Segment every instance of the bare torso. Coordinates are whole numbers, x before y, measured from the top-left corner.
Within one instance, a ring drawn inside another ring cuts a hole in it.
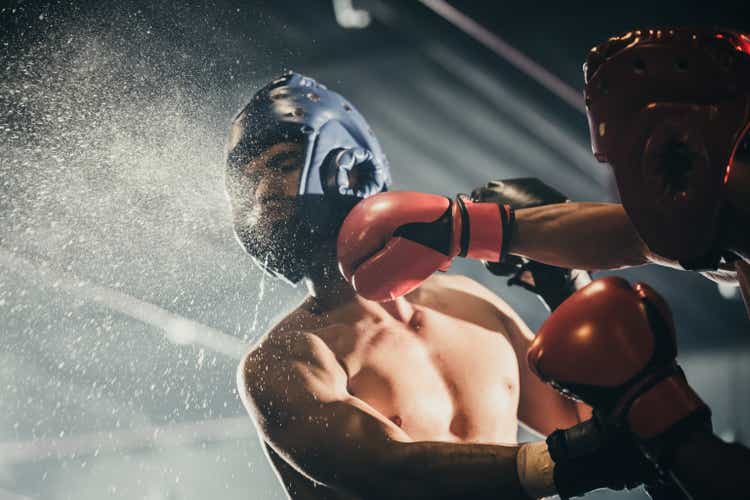
[[[441,277],[429,281],[406,298],[406,308],[395,315],[387,314],[378,315],[356,305],[344,307],[325,314],[317,314],[304,304],[279,323],[268,335],[284,335],[287,329],[309,331],[320,337],[332,351],[348,376],[348,390],[403,430],[410,440],[489,443],[515,443],[518,425],[519,369],[516,354],[506,333],[506,322],[496,309],[477,296],[449,286],[452,277]],[[298,473],[268,448],[269,454],[292,498],[340,498],[327,488],[314,486],[311,481]]]

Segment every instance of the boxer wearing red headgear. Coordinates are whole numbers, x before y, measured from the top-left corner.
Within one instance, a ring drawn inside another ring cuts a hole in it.
[[[593,48],[586,63],[586,101],[593,149],[598,159],[612,164],[624,205],[597,203],[565,203],[517,210],[505,251],[564,268],[609,269],[650,263],[699,270],[712,280],[742,285],[745,297],[750,295],[750,204],[750,36],[727,30],[664,29],[634,31]]]
[[[731,250],[747,255],[747,248],[733,248],[740,244],[747,244],[747,229],[750,224],[750,188],[747,158],[747,134],[750,123],[750,39],[747,35],[728,30],[688,29],[634,30],[591,49],[584,68],[586,85],[585,93],[592,147],[597,159],[613,167],[623,205],[642,238],[656,254],[679,261],[687,268],[714,269],[723,253]]]
[[[750,36],[729,30],[658,29],[633,31],[592,48],[584,67],[586,101],[593,152],[598,159],[612,164],[625,211],[616,205],[577,205],[517,213],[518,230],[509,252],[525,254],[558,265],[612,268],[651,262],[700,270],[712,280],[741,284],[750,313],[750,178]],[[623,246],[593,256],[571,250],[564,242],[584,235],[592,249],[607,240],[623,241]]]
[[[612,165],[624,206],[600,204],[573,204],[517,212],[517,230],[508,251],[558,265],[600,269],[652,263],[699,270],[712,280],[740,284],[747,303],[750,296],[750,167],[750,36],[728,30],[657,29],[633,31],[592,48],[585,66],[586,99],[592,147],[597,158]],[[570,242],[585,238],[589,249],[571,248]],[[598,250],[609,241],[619,241],[622,245]]]

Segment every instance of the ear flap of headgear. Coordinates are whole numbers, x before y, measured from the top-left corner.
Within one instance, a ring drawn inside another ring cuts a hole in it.
[[[313,144],[310,161],[310,171],[303,189],[305,193],[323,193],[327,195],[347,195],[362,198],[386,190],[390,180],[387,167],[383,163],[383,158],[376,155],[358,140],[338,121],[330,121],[322,127]]]

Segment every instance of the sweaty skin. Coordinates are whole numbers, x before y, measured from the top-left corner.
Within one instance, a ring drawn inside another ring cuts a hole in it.
[[[353,295],[326,311],[317,310],[314,300],[308,299],[273,328],[245,357],[238,372],[238,384],[245,405],[267,446],[268,455],[292,498],[338,499],[357,498],[525,498],[516,469],[518,419],[543,434],[578,423],[588,411],[565,399],[531,374],[526,363],[526,351],[533,335],[518,316],[492,292],[467,277],[442,275],[432,277],[416,290],[392,303],[378,304]]]
[[[618,204],[586,202],[571,202],[517,210],[514,232],[511,236],[509,252],[560,267],[594,270],[618,268],[645,264],[657,259],[639,237],[622,206]],[[659,261],[667,266],[669,261]]]
[[[526,491],[538,496],[554,494],[549,454],[543,441],[521,447],[516,443],[517,419],[546,435],[557,427],[569,427],[588,416],[588,409],[574,404],[532,375],[525,361],[532,334],[511,308],[486,288],[465,277],[441,275],[433,277],[412,293],[393,302],[380,304],[359,298],[337,270],[335,239],[309,244],[295,240],[293,202],[297,192],[304,149],[300,143],[277,143],[251,159],[242,167],[233,166],[225,178],[236,232],[262,241],[242,246],[257,259],[264,260],[263,251],[274,252],[280,267],[301,269],[311,295],[267,333],[242,361],[238,371],[238,385],[242,400],[256,424],[269,457],[290,496],[295,499],[406,498],[527,498]]]

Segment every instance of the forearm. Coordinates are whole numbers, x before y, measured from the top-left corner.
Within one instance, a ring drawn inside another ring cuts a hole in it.
[[[516,460],[519,450],[518,445],[503,445],[412,441],[402,430],[391,423],[357,410],[350,404],[330,404],[326,405],[326,417],[313,418],[314,423],[323,425],[310,428],[306,419],[303,426],[290,425],[269,434],[267,427],[264,433],[269,444],[289,463],[308,477],[333,489],[357,498],[380,499],[491,499],[504,498],[509,500],[526,499],[523,493]],[[555,494],[551,476],[552,462],[542,442],[543,452],[534,454],[538,459],[530,466],[523,468],[527,480],[523,486],[531,491],[543,491],[545,495]],[[391,426],[400,432],[402,438],[395,437],[400,433],[391,432]]]
[[[506,445],[436,442],[373,441],[364,437],[356,438],[343,442],[321,442],[319,446],[312,447],[309,442],[302,448],[288,448],[282,453],[286,460],[311,479],[345,495],[376,500],[385,499],[443,500],[469,498],[479,500],[488,499],[526,500],[537,497],[553,495],[555,491],[552,474],[554,465],[543,441],[521,445]]]
[[[750,478],[747,473],[750,468],[750,450],[742,445],[725,443],[710,432],[694,434],[678,448],[672,469],[675,477],[695,500],[705,500],[719,498],[744,498],[750,488]]]
[[[382,498],[449,499],[463,498],[482,499],[527,499],[520,482],[517,461],[520,446],[512,445],[467,444],[436,442],[423,442],[403,443],[393,442],[382,473],[373,478],[373,486]],[[547,455],[547,467],[551,470],[551,461]]]
[[[644,264],[649,261],[648,248],[641,240],[621,205],[605,203],[566,203],[516,210],[516,222],[510,240],[509,253],[520,255],[545,263],[562,267],[594,270],[599,269],[610,269]]]

